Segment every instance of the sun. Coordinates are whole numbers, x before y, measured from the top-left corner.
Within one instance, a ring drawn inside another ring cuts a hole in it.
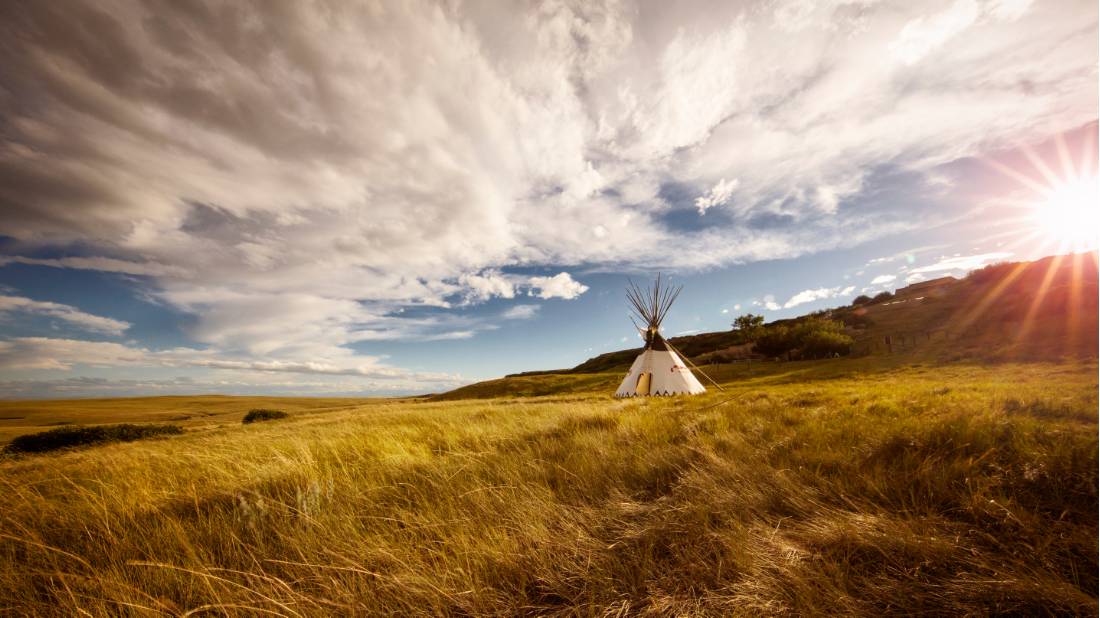
[[[1100,203],[1098,203],[1098,190],[1097,179],[1087,177],[1063,182],[1049,188],[1033,207],[1033,220],[1044,240],[1066,251],[1075,252],[1089,250],[1097,247],[1100,236]]]

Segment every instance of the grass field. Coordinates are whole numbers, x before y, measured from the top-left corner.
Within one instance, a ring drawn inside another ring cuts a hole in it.
[[[28,401],[0,401],[0,444],[6,443],[16,436],[68,425],[147,422],[177,424],[191,429],[212,428],[239,424],[246,413],[252,408],[276,408],[292,412],[317,412],[347,410],[369,403],[374,400],[336,398],[238,397],[212,395],[208,396],[176,396],[93,399]]]
[[[1097,367],[1095,363],[931,366],[853,360],[726,368],[724,390],[692,398],[614,400],[607,395],[618,374],[597,374],[581,393],[573,382],[544,387],[557,393],[528,398],[533,384],[497,383],[498,399],[422,400],[285,404],[291,419],[244,426],[237,422],[189,425],[183,436],[0,461],[0,612],[15,615],[282,615],[437,614],[702,615],[940,613],[1097,614]],[[109,404],[97,404],[102,421],[160,417],[166,399],[120,402],[120,419],[109,419]],[[190,398],[193,409],[237,415],[258,402]]]

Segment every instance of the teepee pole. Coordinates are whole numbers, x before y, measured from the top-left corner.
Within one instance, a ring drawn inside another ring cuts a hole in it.
[[[668,339],[665,339],[665,344],[671,349],[696,371],[702,375],[716,387],[721,391],[725,392],[721,385],[720,385],[694,364],[689,358],[674,347]]]

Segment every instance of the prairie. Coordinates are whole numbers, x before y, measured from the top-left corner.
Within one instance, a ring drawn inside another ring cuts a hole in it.
[[[239,423],[248,410],[255,408],[277,408],[289,411],[330,411],[353,408],[376,400],[333,398],[258,397],[207,396],[176,396],[30,401],[0,401],[0,444],[10,441],[13,437],[59,426],[116,423],[151,422],[172,422],[191,428],[211,427]]]
[[[184,422],[185,435],[53,454],[0,459],[0,612],[15,615],[457,615],[546,614],[573,615],[1058,614],[1097,615],[1097,362],[1014,364],[932,364],[896,357],[722,367],[714,377],[723,385],[697,397],[616,400],[608,396],[620,373],[511,377],[444,398],[261,404],[290,412],[289,419],[241,426],[239,416],[257,401],[191,398],[190,407],[225,414],[226,422]],[[170,404],[153,398],[100,407],[96,422],[159,420]],[[48,414],[64,415],[64,403],[23,403],[25,415]]]

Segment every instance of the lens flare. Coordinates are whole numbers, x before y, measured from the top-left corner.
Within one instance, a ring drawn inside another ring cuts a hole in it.
[[[1098,204],[1098,187],[1096,178],[1086,178],[1063,183],[1050,189],[1041,201],[1034,206],[1033,219],[1037,227],[1046,240],[1062,249],[1070,251],[1083,251],[1096,248],[1100,237],[1100,204]]]

